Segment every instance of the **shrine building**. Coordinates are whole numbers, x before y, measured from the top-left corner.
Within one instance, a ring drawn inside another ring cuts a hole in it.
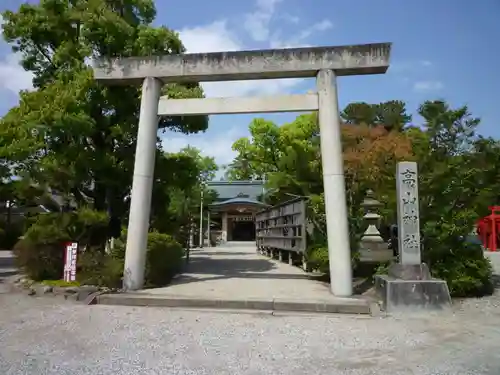
[[[222,242],[233,241],[255,241],[256,230],[255,229],[255,214],[269,206],[262,201],[265,193],[264,181],[212,181],[208,183],[208,188],[212,190],[217,194],[217,198],[209,207],[211,225],[210,230],[213,235],[219,235]]]

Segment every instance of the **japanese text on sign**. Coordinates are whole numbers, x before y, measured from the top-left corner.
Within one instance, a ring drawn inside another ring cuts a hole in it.
[[[64,280],[68,282],[76,281],[76,271],[77,257],[78,243],[74,242],[69,242],[71,243],[66,243],[65,248],[65,253],[64,276]]]
[[[417,164],[413,162],[399,162],[397,168],[397,173],[396,177],[397,181],[398,225],[400,262],[404,264],[420,264],[421,260],[420,247],[419,209],[418,190],[418,179]]]

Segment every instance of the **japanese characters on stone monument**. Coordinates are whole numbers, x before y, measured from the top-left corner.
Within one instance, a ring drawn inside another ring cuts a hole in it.
[[[418,172],[417,163],[413,162],[401,162],[397,164],[396,176],[397,186],[397,198],[398,230],[399,262],[404,265],[417,265],[421,263],[420,236],[419,213],[418,184]]]

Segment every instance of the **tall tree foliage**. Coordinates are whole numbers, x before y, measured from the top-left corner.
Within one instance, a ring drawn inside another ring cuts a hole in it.
[[[420,198],[424,256],[424,260],[429,263],[434,274],[447,280],[452,293],[458,296],[487,293],[491,287],[491,266],[484,258],[480,246],[467,242],[467,237],[472,231],[478,219],[487,213],[487,207],[493,204],[498,195],[492,193],[500,188],[499,179],[500,165],[498,155],[500,151],[498,142],[478,136],[476,130],[480,120],[472,116],[466,106],[454,109],[442,101],[427,101],[420,106],[419,113],[424,119],[422,131],[413,130],[413,135],[416,139],[415,155],[419,163],[420,177]]]
[[[188,162],[182,169],[187,175],[191,176],[189,183],[184,186],[174,186],[170,185],[168,194],[169,200],[167,205],[160,205],[166,209],[165,214],[157,216],[156,225],[161,231],[174,233],[179,242],[188,246],[189,234],[193,235],[194,226],[198,225],[202,191],[204,196],[203,203],[205,207],[212,202],[214,198],[206,186],[206,183],[214,178],[218,168],[213,157],[203,156],[198,149],[188,146],[177,153],[167,154],[169,158],[174,158]],[[193,171],[188,171],[190,166]]]
[[[373,190],[385,204],[384,217],[387,222],[396,222],[395,170],[397,161],[414,160],[418,162],[420,174],[420,194],[423,259],[430,264],[434,276],[446,279],[453,295],[462,296],[487,293],[491,285],[491,266],[484,258],[480,247],[467,241],[477,219],[488,213],[488,206],[500,202],[500,142],[477,134],[479,119],[472,116],[467,107],[453,108],[443,101],[427,101],[417,110],[424,121],[420,127],[408,126],[411,117],[406,114],[405,103],[396,100],[376,105],[356,103],[347,106],[342,115],[346,123],[342,128],[343,153],[350,226],[351,242],[356,248],[362,228],[360,205],[368,188]],[[250,126],[251,137],[237,140],[232,147],[237,153],[235,161],[229,168],[229,174],[235,178],[254,172],[257,177],[265,176],[274,201],[286,200],[290,195],[304,195],[310,197],[311,219],[315,222],[316,232],[324,236],[325,220],[319,142],[319,131],[315,115],[298,116],[294,122],[280,126],[268,121],[255,119]],[[312,254],[324,265],[328,262],[327,253],[314,250]]]
[[[319,242],[324,242],[326,233],[324,213],[324,204],[319,128],[316,114],[298,116],[293,122],[280,127],[273,123],[262,119],[255,119],[250,126],[251,138],[241,138],[234,143],[233,150],[237,151],[236,162],[229,166],[228,175],[235,177],[246,175],[248,170],[252,171],[260,178],[266,177],[269,194],[267,201],[272,203],[289,199],[295,195],[311,197],[312,220],[315,221]],[[388,131],[383,126],[371,127],[364,125],[354,126],[344,125],[342,129],[347,195],[351,220],[351,231],[354,249],[361,229],[360,214],[360,206],[367,188],[382,190],[393,180],[393,172],[396,162],[406,158],[412,153],[411,144],[404,134]]]
[[[384,126],[389,131],[394,130],[401,131],[405,126],[411,122],[412,116],[407,113],[406,104],[405,102],[396,100],[389,101],[377,104],[370,104],[363,102],[358,102],[347,105],[341,113],[341,116],[345,123],[358,125],[362,124],[370,126]]]
[[[71,195],[79,205],[91,204],[95,209],[107,211],[118,220],[126,217],[131,184],[138,120],[140,89],[132,86],[106,87],[98,85],[93,79],[92,69],[87,64],[89,59],[183,53],[185,49],[176,33],[164,26],[152,27],[156,12],[153,0],[42,0],[37,4],[24,4],[16,12],[4,11],[3,36],[13,46],[13,50],[20,53],[22,66],[33,74],[34,91],[21,93],[20,103],[2,119],[0,134],[0,159],[9,160],[14,167],[14,174],[24,176],[40,186],[49,186],[67,196]],[[207,128],[207,117],[171,117],[159,119],[159,128],[169,128],[186,133],[202,131]],[[157,183],[184,184],[177,179],[169,179],[168,175],[181,165],[166,159],[158,142],[156,177]],[[197,84],[169,84],[162,90],[172,98],[202,97],[203,93]]]

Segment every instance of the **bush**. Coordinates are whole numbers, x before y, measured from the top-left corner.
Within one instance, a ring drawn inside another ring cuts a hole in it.
[[[173,277],[181,271],[183,263],[184,251],[181,245],[177,242],[169,235],[156,232],[150,232],[148,238],[148,245],[146,261],[145,278],[145,285],[149,287],[161,287],[169,284]]]
[[[145,287],[149,288],[166,286],[171,282],[172,278],[180,272],[182,268],[185,252],[182,246],[169,235],[157,232],[149,232],[148,238],[145,273]],[[124,260],[125,254],[125,243],[126,233],[123,233],[122,238],[115,241],[115,246],[112,252],[112,258]],[[121,270],[123,273],[123,265]]]
[[[88,249],[79,255],[77,262],[77,279],[81,285],[82,284],[100,286],[104,286],[112,288],[121,288],[122,282],[124,264],[123,259],[115,257],[113,255],[104,253],[100,251],[96,251],[92,249]]]
[[[490,261],[484,257],[483,251],[480,245],[469,243],[463,240],[460,240],[455,243],[454,249],[446,251],[435,249],[429,253],[429,262],[433,276],[443,279],[447,282],[450,292],[453,297],[478,297],[494,293],[493,276],[493,270]]]
[[[309,265],[310,269],[315,270],[321,273],[328,275],[330,274],[329,261],[328,247],[319,245],[318,246],[314,246],[308,249],[306,258]],[[359,252],[355,251],[351,251],[351,264],[354,271],[358,269],[359,265]]]
[[[324,246],[318,246],[310,249],[308,252],[307,261],[308,259],[309,267],[313,270],[317,270],[317,271],[325,274],[329,274],[329,265],[328,248]]]
[[[34,224],[28,229],[23,238],[15,245],[13,250],[16,264],[28,277],[36,281],[51,279],[59,279],[63,276],[64,258],[64,243],[70,240],[69,236],[65,232],[61,227],[55,224],[51,225],[46,225]]]
[[[107,214],[84,208],[75,212],[42,214],[38,215],[35,222],[30,226],[21,240],[14,246],[14,252],[16,259],[16,264],[27,276],[36,281],[59,279],[63,277],[64,259],[64,243],[70,241],[78,241],[80,253],[91,244],[102,244],[101,248],[96,251],[103,253],[105,236],[103,232],[107,227]]]
[[[312,269],[316,270],[329,276],[329,264],[327,238],[326,217],[324,209],[325,205],[324,198],[324,194],[311,196],[307,208],[307,215],[308,219],[313,225],[312,231],[307,233],[307,242],[310,246],[307,251],[307,260]],[[363,225],[364,221],[363,216],[363,212],[359,204],[362,200],[356,201],[352,199],[349,202],[349,213],[348,222],[349,236],[351,251],[351,258],[353,270],[357,269],[359,261],[359,243],[364,231]],[[355,194],[350,194],[351,198],[358,195],[363,198],[363,194],[358,192]]]

